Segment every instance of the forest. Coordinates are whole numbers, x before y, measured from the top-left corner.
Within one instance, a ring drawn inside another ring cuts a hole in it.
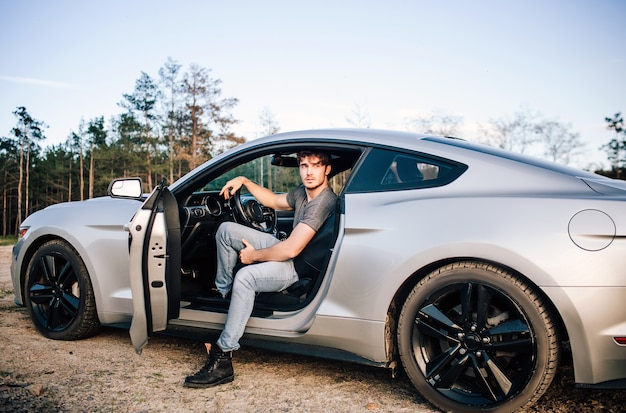
[[[132,92],[123,95],[119,103],[123,113],[106,120],[100,117],[81,122],[76,131],[71,131],[64,143],[43,148],[46,125],[44,121],[33,118],[25,107],[19,105],[13,113],[17,122],[8,135],[0,137],[0,177],[2,196],[2,236],[15,235],[22,220],[30,214],[52,204],[69,201],[78,201],[105,195],[109,182],[116,177],[140,176],[147,192],[161,179],[170,183],[220,153],[246,141],[245,137],[237,135],[233,130],[238,121],[230,112],[239,103],[235,97],[222,97],[221,80],[211,77],[211,70],[192,63],[184,72],[178,61],[168,58],[154,78],[142,71]],[[540,155],[557,162],[568,163],[572,156],[583,147],[580,136],[561,123],[538,118],[520,110],[510,119],[494,119],[485,131],[485,143],[520,152],[532,147],[542,147]],[[596,173],[622,179],[626,156],[626,136],[622,116],[619,112],[605,119],[608,128],[614,132],[614,138],[603,146],[612,169]],[[406,129],[453,136],[462,118],[443,114],[406,120]],[[352,126],[369,127],[367,113],[357,106],[351,117],[346,119]],[[265,134],[278,133],[278,127],[270,111],[260,115]]]

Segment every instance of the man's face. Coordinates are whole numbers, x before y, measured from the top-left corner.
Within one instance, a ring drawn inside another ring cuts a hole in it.
[[[309,190],[314,190],[326,183],[326,178],[330,170],[330,165],[323,165],[317,156],[309,156],[301,158],[299,166],[300,174],[304,187]]]

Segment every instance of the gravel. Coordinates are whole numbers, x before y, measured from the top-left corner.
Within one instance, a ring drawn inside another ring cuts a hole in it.
[[[251,348],[243,348],[235,353],[234,364],[236,377],[233,383],[209,389],[190,389],[182,387],[183,378],[198,369],[206,359],[203,343],[161,335],[153,337],[141,356],[133,351],[127,331],[104,327],[99,335],[88,339],[70,342],[49,340],[43,337],[34,329],[25,309],[15,305],[9,275],[10,247],[0,247],[0,412],[40,412],[47,411],[84,412],[352,412],[437,412],[414,389],[406,377],[391,378],[388,370],[309,357],[289,355]],[[561,368],[551,388],[529,412],[623,412],[626,404],[626,391],[604,391],[575,389],[571,364],[566,362]]]

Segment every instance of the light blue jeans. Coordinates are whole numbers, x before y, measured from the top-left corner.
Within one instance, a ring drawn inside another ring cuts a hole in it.
[[[243,238],[256,249],[267,248],[281,241],[271,235],[233,222],[226,222],[220,225],[216,234],[217,252],[217,263],[216,286],[219,292],[224,296],[232,289],[230,305],[225,326],[217,342],[220,348],[224,351],[236,350],[240,347],[239,341],[243,334],[248,320],[252,312],[256,293],[261,292],[274,292],[281,291],[297,281],[298,277],[292,259],[283,262],[271,261],[248,265],[240,269],[234,277],[233,270],[238,262],[239,251],[245,247],[242,241]]]

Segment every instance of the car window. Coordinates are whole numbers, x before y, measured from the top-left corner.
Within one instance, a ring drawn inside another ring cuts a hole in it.
[[[411,189],[441,186],[451,182],[466,170],[467,166],[456,162],[426,155],[406,153],[377,148],[372,149],[357,172],[346,192],[362,192],[392,190]]]

